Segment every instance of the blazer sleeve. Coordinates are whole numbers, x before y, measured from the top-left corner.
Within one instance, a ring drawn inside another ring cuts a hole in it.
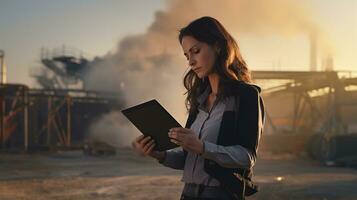
[[[262,110],[265,110],[260,106],[264,106],[261,102],[261,97],[258,90],[253,86],[247,86],[243,93],[239,96],[238,120],[237,125],[237,135],[239,136],[239,140],[237,140],[238,144],[242,146],[253,154],[255,160],[263,126],[262,114]]]
[[[252,153],[240,145],[225,146],[219,145],[205,141],[204,144],[204,151],[201,156],[207,159],[208,159],[212,160],[216,162],[220,165],[227,168],[245,168],[249,169],[249,168],[253,167],[256,161],[254,156],[251,154]]]
[[[182,148],[174,148],[176,149],[167,150],[166,152],[165,159],[161,162],[160,163],[165,166],[173,169],[182,170],[184,169],[185,161],[186,157]]]

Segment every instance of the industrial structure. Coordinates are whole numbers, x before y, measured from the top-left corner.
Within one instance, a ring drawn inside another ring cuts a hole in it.
[[[265,150],[278,153],[288,153],[299,154],[307,152],[313,158],[328,163],[331,161],[335,163],[340,162],[357,161],[357,72],[347,71],[338,71],[334,70],[334,64],[332,54],[322,55],[319,56],[319,47],[317,35],[313,30],[309,35],[310,47],[310,71],[253,71],[253,79],[264,87],[263,94],[267,110],[266,124],[261,147],[263,152]],[[321,70],[317,72],[317,63],[318,57],[322,57],[321,64]]]
[[[82,57],[78,57],[63,50],[62,54],[55,54],[42,56],[41,60],[45,68],[40,71],[42,73],[31,73],[36,79],[43,89],[31,89],[25,85],[15,84],[7,84],[1,81],[0,88],[0,148],[3,150],[22,150],[26,151],[34,149],[69,148],[77,147],[81,148],[84,144],[88,131],[89,125],[96,119],[103,114],[122,108],[123,102],[120,98],[119,93],[85,90],[82,83],[82,72],[87,66],[88,61]],[[1,71],[4,72],[4,53],[0,54],[1,64]],[[2,73],[2,77],[7,77]],[[51,72],[52,76],[48,76]]]
[[[297,154],[307,151],[313,158],[324,161],[334,161],[348,157],[357,156],[357,75],[352,72],[324,71],[262,71],[254,71],[253,78],[257,81],[266,81],[271,84],[275,83],[275,87],[269,87],[263,90],[264,101],[267,106],[267,114],[265,130],[265,134],[263,138],[263,147],[271,151],[280,152],[287,152]]]
[[[331,56],[327,56],[323,62],[325,71],[316,71],[317,55],[317,45],[312,33],[310,45],[310,71],[252,71],[253,79],[263,87],[263,95],[267,110],[266,124],[261,149],[278,153],[286,152],[297,154],[307,151],[313,158],[324,161],[336,161],[350,157],[357,157],[357,76],[355,72],[333,71],[333,60]],[[4,52],[0,51],[1,67],[0,106],[0,147],[4,149],[18,148],[22,149],[83,146],[88,127],[94,119],[102,114],[121,109],[124,105],[120,92],[105,92],[91,91],[86,88],[85,73],[94,65],[83,57],[83,53],[65,47],[54,51],[42,50],[41,61],[45,68],[30,72],[43,89],[31,89],[24,85],[5,84],[6,76],[6,70],[4,63]]]

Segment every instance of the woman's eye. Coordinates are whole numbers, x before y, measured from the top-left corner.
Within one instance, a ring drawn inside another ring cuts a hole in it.
[[[196,54],[200,52],[200,51],[201,50],[197,49],[195,50],[194,51],[195,55]]]

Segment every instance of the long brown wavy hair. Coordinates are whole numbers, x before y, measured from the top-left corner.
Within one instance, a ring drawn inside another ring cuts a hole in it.
[[[218,74],[220,78],[217,97],[218,100],[228,97],[229,93],[227,86],[236,81],[242,81],[247,83],[251,83],[251,77],[246,63],[242,57],[237,43],[231,35],[227,31],[219,21],[212,17],[204,16],[193,21],[179,31],[179,36],[178,36],[180,44],[182,44],[182,40],[184,36],[191,36],[198,40],[218,49],[216,60],[214,65],[213,72]],[[197,98],[204,90],[208,86],[209,82],[207,77],[200,79],[194,71],[191,68],[186,74],[183,80],[184,87],[188,90],[186,92],[187,96],[185,101],[186,109],[190,112],[195,111],[198,105]]]

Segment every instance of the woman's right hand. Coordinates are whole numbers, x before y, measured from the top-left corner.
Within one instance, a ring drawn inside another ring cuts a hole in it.
[[[163,160],[165,156],[165,154],[166,153],[154,150],[153,150],[155,146],[155,142],[150,136],[146,136],[146,137],[143,135],[139,136],[132,142],[132,145],[133,149],[141,155],[148,156],[155,158],[159,160]]]

